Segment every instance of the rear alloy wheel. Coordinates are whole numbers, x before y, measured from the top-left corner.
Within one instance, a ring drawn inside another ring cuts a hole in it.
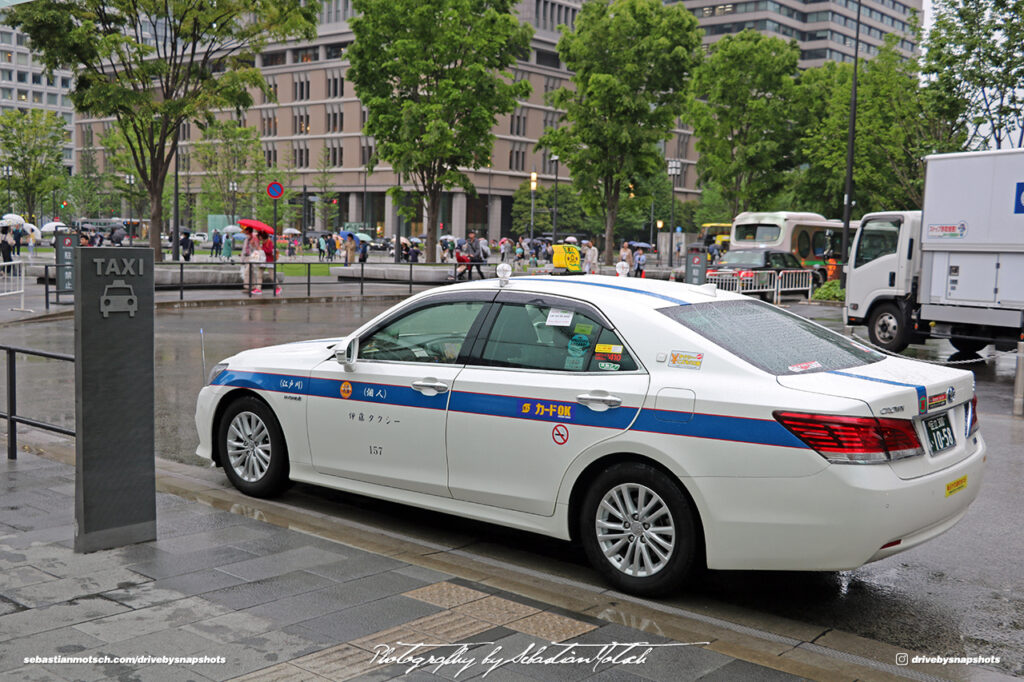
[[[247,396],[233,402],[223,414],[218,427],[218,445],[221,463],[229,480],[241,492],[256,497],[272,497],[283,491],[288,485],[288,465],[285,441],[279,424],[271,409],[263,401],[251,396]]]
[[[880,305],[872,311],[868,324],[869,336],[872,343],[890,352],[899,353],[907,347],[909,338],[906,318],[895,304],[885,303]]]
[[[690,503],[685,494],[661,472],[648,465],[636,463],[617,464],[601,473],[590,486],[581,508],[580,534],[584,548],[591,563],[609,582],[622,591],[639,595],[661,594],[677,587],[691,570],[697,545],[694,516]]]

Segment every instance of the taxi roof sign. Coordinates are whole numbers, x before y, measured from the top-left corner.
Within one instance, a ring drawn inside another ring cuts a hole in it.
[[[553,246],[553,266],[555,270],[554,274],[583,274],[579,249],[571,245],[560,245]]]

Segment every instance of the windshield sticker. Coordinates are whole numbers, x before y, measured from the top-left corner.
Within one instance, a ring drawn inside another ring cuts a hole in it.
[[[620,366],[619,364],[610,362],[599,362],[598,365],[599,369],[606,371],[615,371],[619,370]]]
[[[598,361],[621,362],[622,353],[611,353],[595,352],[595,357]]]
[[[581,356],[579,357],[566,357],[564,364],[564,370],[570,370],[577,371],[582,370],[583,366],[583,357]]]
[[[791,365],[787,368],[793,372],[801,372],[814,369],[821,369],[822,365],[817,361],[810,361]]]
[[[623,349],[622,345],[602,344],[597,344],[595,348],[595,352],[600,353],[614,353],[621,354]]]
[[[577,323],[574,329],[574,333],[578,334],[591,335],[593,331],[593,325],[589,324]]]
[[[589,337],[581,334],[575,334],[568,340],[567,348],[569,355],[573,357],[582,357],[588,349],[590,345]]]
[[[574,314],[572,311],[562,310],[552,308],[549,311],[545,325],[550,326],[567,327],[571,325]]]
[[[668,367],[681,368],[695,370],[700,370],[703,362],[703,353],[699,353],[690,351],[671,351],[667,365]]]

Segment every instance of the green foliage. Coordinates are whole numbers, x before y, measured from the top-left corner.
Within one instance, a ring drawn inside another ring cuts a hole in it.
[[[691,73],[699,57],[700,34],[695,16],[680,3],[665,6],[660,0],[618,0],[584,3],[572,31],[565,30],[558,44],[559,55],[572,73],[572,88],[560,88],[549,95],[549,102],[563,111],[561,128],[547,130],[537,145],[553,150],[571,170],[574,186],[590,213],[604,217],[606,243],[616,241],[621,196],[628,193],[629,186],[665,173],[665,161],[659,144],[668,139],[683,108]],[[605,262],[610,265],[614,250],[605,249]]]
[[[371,172],[378,159],[390,164],[396,173],[412,183],[419,203],[427,202],[427,240],[424,252],[429,261],[434,258],[442,191],[458,186],[473,194],[474,188],[462,168],[482,168],[490,163],[497,115],[512,112],[518,99],[528,97],[531,88],[527,81],[514,82],[506,71],[528,48],[533,29],[516,19],[513,0],[355,0],[352,4],[358,15],[349,21],[356,38],[348,53],[351,65],[347,74],[368,114],[364,134],[375,137],[375,155],[368,165]],[[399,201],[403,192],[393,187],[393,196]]]
[[[117,211],[117,205],[108,188],[109,180],[97,167],[94,147],[83,147],[79,153],[77,173],[68,179],[63,191],[63,197],[69,201],[68,209],[60,215],[67,220],[89,217],[108,217],[112,215],[111,210]]]
[[[560,183],[557,201],[557,235],[563,238],[569,234],[595,236],[600,234],[603,229],[603,223],[600,219],[588,215],[584,210],[579,197],[570,183]],[[517,189],[513,198],[511,231],[515,235],[530,235],[531,198],[530,183],[527,179]],[[552,208],[554,200],[554,188],[541,186],[536,190],[534,208],[534,234],[539,237],[552,232]]]
[[[826,282],[815,290],[812,296],[812,300],[829,301],[841,301],[845,300],[845,290],[841,288],[839,280],[831,280]]]
[[[330,150],[325,143],[321,150],[315,175],[312,182],[318,193],[318,200],[315,204],[315,210],[317,229],[325,229],[329,230],[333,228],[330,222],[330,218],[337,215],[337,207],[329,202],[335,197],[331,191],[333,176],[330,155]]]
[[[258,132],[255,128],[243,126],[233,119],[214,121],[204,128],[202,138],[193,146],[192,157],[199,162],[205,172],[202,178],[200,199],[208,213],[218,213],[231,215],[233,210],[235,217],[245,217],[240,211],[252,203],[252,198],[264,189],[253,181],[254,169],[265,165]],[[237,189],[232,192],[232,182]]]
[[[702,183],[711,182],[718,186],[729,207],[730,217],[742,211],[762,208],[764,197],[775,195],[785,186],[785,172],[792,166],[794,137],[792,110],[799,52],[795,41],[786,42],[778,38],[765,36],[752,30],[745,30],[738,34],[727,36],[711,46],[710,53],[695,73],[690,110],[699,153],[698,172]]]
[[[246,108],[252,104],[252,91],[266,86],[254,58],[268,41],[286,41],[293,37],[314,38],[319,4],[316,0],[211,0],[197,3],[180,0],[36,0],[5,9],[6,23],[28,34],[33,50],[48,69],[72,69],[77,76],[70,95],[77,111],[96,117],[115,117],[141,186],[148,191],[151,220],[151,243],[159,257],[163,215],[162,195],[167,172],[176,150],[180,125],[186,121],[208,122],[216,109]]]
[[[694,231],[699,231],[700,226],[706,223],[731,223],[734,215],[731,207],[723,195],[721,188],[717,183],[707,181],[702,188],[701,198],[693,213]]]
[[[916,59],[904,60],[895,48],[895,36],[890,36],[876,57],[862,62],[858,82],[857,128],[854,151],[854,217],[876,210],[921,208],[923,202],[924,158],[927,154],[961,150],[966,140],[964,125],[948,120],[942,108],[933,105],[938,94],[932,87],[921,87]],[[801,86],[809,91],[801,100],[810,101],[813,91],[829,93],[827,109],[815,111],[817,119],[808,121],[800,144],[801,158],[808,165],[795,175],[794,191],[799,208],[831,215],[842,215],[846,159],[846,140],[851,85],[852,67],[844,65],[821,70],[819,74],[806,74]]]
[[[64,174],[62,164],[62,152],[65,134],[65,121],[53,112],[36,109],[25,111],[5,111],[0,117],[0,158],[3,164],[11,167],[10,187],[21,199],[26,219],[35,221],[37,211],[42,211],[40,204],[57,188],[64,185]]]
[[[931,78],[932,104],[940,109],[947,120],[967,121],[976,137],[967,141],[968,146],[984,145],[996,148],[1024,146],[1024,0],[935,0],[933,25],[925,43],[924,73]]]

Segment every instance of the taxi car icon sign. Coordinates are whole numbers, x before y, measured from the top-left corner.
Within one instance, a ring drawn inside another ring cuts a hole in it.
[[[126,312],[133,318],[138,309],[138,303],[132,286],[128,285],[124,280],[114,280],[112,284],[106,286],[100,300],[100,311],[104,318],[108,318],[111,312]]]

